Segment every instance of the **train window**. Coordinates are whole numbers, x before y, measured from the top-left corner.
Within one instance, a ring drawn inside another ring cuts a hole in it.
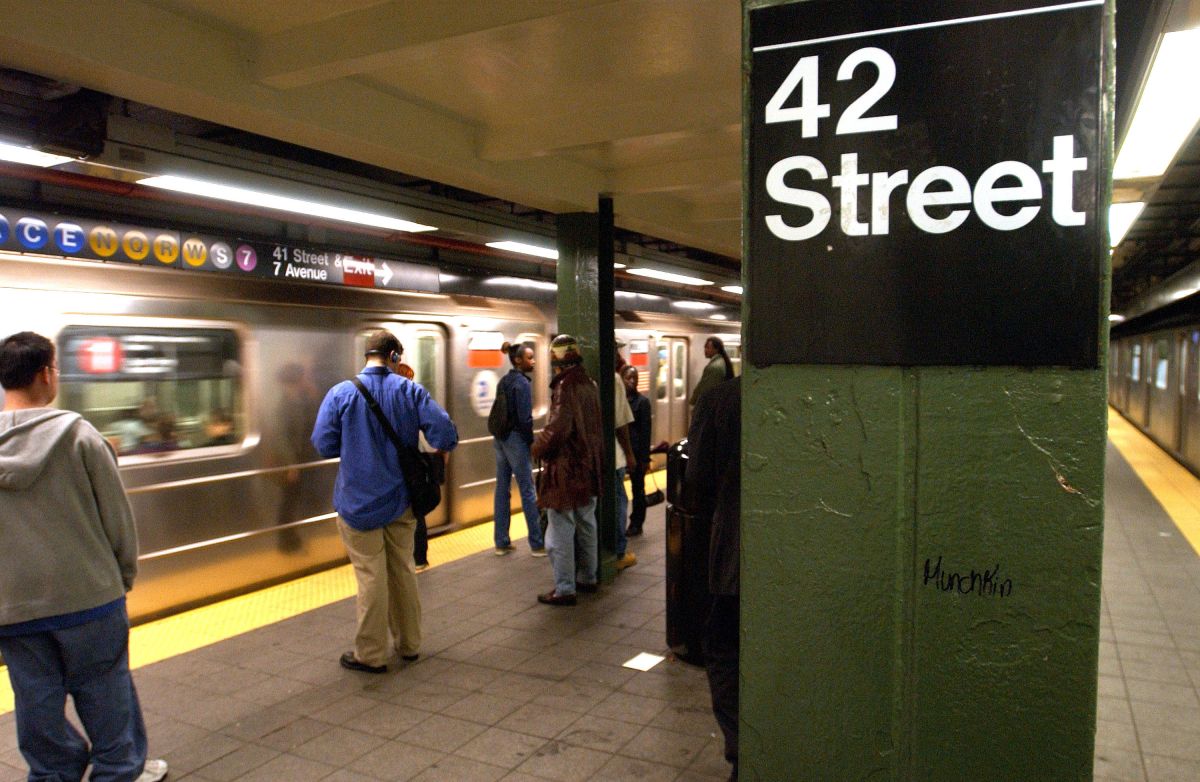
[[[239,339],[233,330],[209,328],[115,327],[69,326],[60,333],[58,343],[61,406],[78,412],[106,437],[120,455],[163,453],[195,448],[240,445],[245,431],[242,409],[242,376]]]
[[[666,343],[660,343],[657,348],[656,398],[658,400],[666,400],[668,397],[668,374],[669,370],[668,347]]]
[[[1132,382],[1140,382],[1141,343],[1134,343],[1132,346],[1132,351],[1129,376]]]
[[[1164,339],[1159,339],[1154,344],[1154,350],[1153,354],[1155,375],[1154,380],[1155,387],[1161,390],[1168,389],[1169,361],[1169,346],[1168,341]]]
[[[741,375],[742,360],[741,355],[741,348],[740,344],[731,344],[727,342],[725,344],[726,353],[730,360],[735,377]]]
[[[437,335],[428,333],[418,333],[415,348],[412,354],[411,359],[414,372],[414,380],[425,388],[433,398],[438,399],[438,374],[440,341]]]
[[[679,399],[685,398],[687,393],[686,382],[686,344],[680,340],[673,343],[673,378],[674,398]]]

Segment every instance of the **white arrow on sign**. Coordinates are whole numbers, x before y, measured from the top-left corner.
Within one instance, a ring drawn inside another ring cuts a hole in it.
[[[387,286],[393,274],[386,262],[382,262],[380,268],[382,271],[382,285]]]

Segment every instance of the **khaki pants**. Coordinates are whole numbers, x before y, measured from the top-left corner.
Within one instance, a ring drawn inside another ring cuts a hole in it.
[[[357,578],[357,631],[355,639],[355,655],[359,661],[371,665],[386,665],[394,647],[388,642],[389,630],[396,651],[405,656],[417,655],[421,642],[421,610],[413,552],[416,519],[410,509],[385,527],[363,532],[350,527],[338,516],[338,527]]]

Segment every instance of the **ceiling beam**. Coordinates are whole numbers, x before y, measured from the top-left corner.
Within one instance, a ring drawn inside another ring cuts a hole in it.
[[[741,181],[742,163],[740,156],[731,155],[713,158],[672,161],[622,169],[615,172],[611,178],[611,192],[618,194],[651,193],[709,188]]]
[[[725,90],[673,96],[671,100],[651,99],[615,105],[588,105],[574,107],[553,116],[537,116],[515,124],[486,128],[480,132],[479,155],[481,159],[493,161],[525,160],[576,147],[679,132],[708,133],[740,121],[740,95]]]
[[[254,79],[263,85],[285,89],[326,82],[387,67],[407,48],[610,3],[615,0],[558,0],[552,3],[545,0],[458,0],[451,4],[436,0],[395,0],[383,4],[343,14],[332,19],[299,27],[244,43],[244,53],[250,62]]]

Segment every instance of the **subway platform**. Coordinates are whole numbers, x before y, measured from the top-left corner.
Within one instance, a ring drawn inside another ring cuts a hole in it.
[[[702,670],[670,658],[665,647],[663,506],[650,509],[645,536],[630,541],[640,561],[597,595],[583,595],[574,609],[537,605],[536,594],[552,586],[548,561],[531,557],[522,539],[509,557],[493,556],[488,524],[431,541],[433,568],[420,575],[426,634],[421,660],[377,676],[341,670],[336,658],[349,647],[354,625],[353,577],[345,567],[135,628],[130,650],[148,725],[152,755],[169,759],[173,781],[368,782],[375,780],[725,780],[728,776]],[[1196,782],[1200,771],[1200,482],[1114,413],[1110,419],[1095,779],[1107,782]],[[0,700],[0,782],[25,780],[8,694]],[[622,665],[643,651],[668,657],[646,673]]]

